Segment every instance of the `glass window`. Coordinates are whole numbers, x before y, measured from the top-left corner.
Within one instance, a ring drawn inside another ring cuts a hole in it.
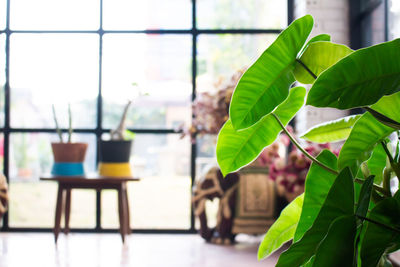
[[[102,137],[105,130],[116,129],[128,99],[133,101],[126,118],[126,128],[137,130],[130,161],[134,175],[142,179],[128,184],[132,229],[192,229],[197,226],[191,224],[191,201],[192,179],[198,179],[208,166],[215,163],[215,135],[204,135],[197,138],[197,155],[192,155],[191,142],[188,137],[180,139],[181,132],[172,132],[192,123],[192,96],[194,84],[197,92],[215,91],[223,78],[229,79],[236,71],[249,66],[276,37],[270,30],[279,31],[287,25],[287,1],[259,0],[199,0],[195,1],[187,0],[84,0],[0,0],[0,172],[3,168],[3,158],[8,157],[8,175],[10,182],[10,204],[8,222],[9,227],[53,228],[57,187],[56,183],[39,181],[40,174],[50,172],[53,162],[50,143],[59,141],[56,134],[47,130],[55,127],[51,109],[54,104],[60,128],[68,128],[68,103],[72,112],[72,126],[85,133],[74,133],[73,141],[87,142],[89,146],[86,156],[85,169],[87,173],[96,172],[97,139]],[[72,190],[71,228],[118,228],[117,194],[112,190],[103,190],[101,200],[101,225],[96,225],[96,192],[92,190]],[[207,203],[211,226],[215,224],[218,201]],[[5,85],[9,86],[10,98],[5,99]],[[4,150],[4,139],[9,138],[9,150]],[[232,33],[225,29],[242,29],[243,33]],[[4,123],[6,111],[10,116],[10,125]],[[196,177],[191,177],[191,168],[196,168]],[[193,19],[193,3],[197,14]],[[201,31],[214,28],[217,32]],[[10,3],[8,15],[6,3]],[[256,33],[251,29],[256,29],[263,33]],[[198,68],[193,70],[193,61]]]
[[[11,98],[11,123],[12,127],[45,128],[55,128],[50,105],[55,104],[59,121],[61,127],[67,127],[68,123],[67,108],[67,103],[71,104],[74,128],[94,128],[96,124],[96,103],[98,88],[99,36],[92,34],[12,34],[10,48],[10,76]]]
[[[142,179],[138,182],[132,182],[128,184],[128,191],[131,214],[131,227],[136,228],[143,228],[186,229],[190,228],[191,187],[190,170],[190,143],[188,138],[180,139],[178,134],[137,134],[133,144],[132,156],[131,160],[133,175]],[[102,194],[102,228],[114,228],[118,227],[117,204],[117,196],[116,192],[106,190]]]
[[[100,0],[87,0],[83,1],[79,0],[34,0],[12,0],[10,7],[10,27],[14,30],[97,30],[99,27]]]
[[[13,227],[52,227],[54,223],[54,217],[57,188],[56,183],[39,181],[39,177],[43,174],[50,172],[53,161],[51,149],[51,142],[58,142],[56,134],[30,133],[16,133],[11,135],[10,140],[10,168],[9,172],[10,186],[10,225]],[[71,220],[70,227],[89,227],[93,228],[95,224],[95,193],[87,190],[78,191],[72,191]],[[95,150],[96,140],[94,135],[90,134],[75,134],[75,138],[81,142],[88,142],[88,149],[85,159],[85,172],[91,172],[95,171]]]
[[[392,40],[400,37],[400,1],[396,0],[389,0],[389,27],[389,40]]]
[[[211,91],[215,90],[215,83],[222,78],[228,79],[237,71],[252,64],[263,51],[273,42],[276,37],[276,34],[261,34],[257,35],[243,34],[237,34],[233,35],[229,34],[220,34],[218,35],[200,35],[198,39],[198,51],[197,64],[198,74],[196,79],[198,92]]]
[[[191,28],[192,12],[191,0],[148,0],[144,1],[138,0],[103,0],[103,27],[107,30],[120,30],[171,29],[187,29]]]
[[[6,26],[6,21],[7,15],[6,17],[7,9],[7,0],[0,0],[0,30],[4,30]]]
[[[191,79],[191,36],[166,35],[152,35],[106,34],[104,38],[103,51],[103,60],[102,93],[104,105],[103,112],[104,117],[103,124],[105,128],[114,128],[118,125],[124,106],[130,98],[134,100],[127,116],[126,125],[130,128],[178,128],[181,124],[190,122],[191,115],[190,110],[192,88]]]
[[[287,1],[265,0],[237,0],[233,1],[225,0],[197,0],[197,26],[200,28],[204,28],[241,29],[248,29],[255,28],[260,29],[264,28],[275,29],[280,29],[286,27],[287,23]]]

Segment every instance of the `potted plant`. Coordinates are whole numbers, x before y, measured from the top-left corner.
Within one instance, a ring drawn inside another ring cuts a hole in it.
[[[233,94],[229,113],[230,117],[220,131],[217,142],[217,159],[224,175],[234,171],[251,162],[264,148],[272,143],[281,131],[285,132],[294,144],[312,163],[305,182],[305,192],[292,201],[282,212],[280,216],[266,234],[259,248],[258,259],[267,257],[288,241],[292,241],[291,247],[280,255],[277,266],[391,266],[387,256],[400,248],[400,191],[390,186],[391,179],[400,179],[400,146],[398,137],[400,128],[400,39],[354,51],[343,45],[330,42],[330,36],[326,34],[316,36],[306,41],[313,27],[313,19],[309,14],[292,23],[242,76]],[[293,137],[285,127],[306,101],[307,105],[345,109],[362,107],[367,113],[347,117],[314,127],[303,135],[304,139],[319,143],[345,141],[338,157],[326,149],[316,157],[309,154]],[[312,86],[309,91],[300,86],[291,88],[295,81]]]
[[[111,130],[110,135],[110,140],[107,141],[103,140],[100,141],[100,153],[99,174],[103,176],[110,176],[119,177],[132,176],[131,168],[129,162],[131,152],[132,142],[134,138],[135,134],[127,130],[126,129],[125,122],[128,110],[131,104],[131,101],[128,101],[124,108],[120,121],[116,129]]]
[[[68,137],[67,142],[64,142],[62,132],[59,126],[54,105],[52,107],[54,121],[56,127],[56,131],[59,137],[60,142],[56,143],[51,143],[52,151],[53,151],[54,161],[51,172],[52,175],[60,175],[67,176],[84,175],[84,167],[83,163],[84,161],[87,148],[87,143],[76,143],[72,142],[72,135],[73,131],[72,126],[72,117],[70,105],[68,105],[68,122],[69,120]]]

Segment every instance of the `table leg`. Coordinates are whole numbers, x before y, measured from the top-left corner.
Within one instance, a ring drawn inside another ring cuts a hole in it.
[[[71,203],[71,189],[69,188],[67,189],[66,190],[66,196],[65,211],[65,215],[64,220],[65,218],[64,229],[64,234],[68,234],[69,232],[69,221],[70,217]]]
[[[63,186],[60,184],[58,184],[57,202],[56,205],[55,220],[54,231],[55,243],[57,243],[58,235],[60,231],[60,225],[62,213],[63,205]]]
[[[126,220],[124,214],[124,199],[122,186],[121,186],[117,188],[118,194],[118,202],[119,218],[120,228],[120,232],[122,239],[123,242],[125,242],[126,226]]]
[[[127,184],[125,183],[123,183],[123,191],[124,195],[125,211],[126,227],[126,232],[127,234],[131,234],[130,221],[130,216],[129,203],[127,189]]]

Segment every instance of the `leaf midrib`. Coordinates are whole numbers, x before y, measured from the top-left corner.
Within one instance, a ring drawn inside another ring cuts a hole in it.
[[[260,101],[261,98],[270,87],[281,77],[284,72],[285,71],[289,69],[291,65],[293,65],[296,60],[297,59],[293,60],[288,64],[287,63],[286,67],[281,70],[278,75],[273,79],[271,83],[270,83],[264,88],[262,92],[258,97],[257,99],[251,106],[245,114],[244,118],[241,120],[240,124],[242,124],[243,123],[254,108]],[[265,115],[260,118],[260,119],[264,117],[269,114],[265,114]],[[288,89],[289,91],[289,88]],[[233,126],[233,123],[232,124]]]
[[[334,93],[338,91],[346,91],[342,89],[345,89],[350,87],[359,86],[366,83],[370,82],[374,80],[381,79],[392,76],[396,76],[400,75],[400,71],[392,73],[376,76],[375,77],[375,78],[366,79],[359,82],[357,82],[349,84],[336,88],[334,91],[330,90],[331,93]],[[337,103],[335,102],[330,102],[333,103]]]

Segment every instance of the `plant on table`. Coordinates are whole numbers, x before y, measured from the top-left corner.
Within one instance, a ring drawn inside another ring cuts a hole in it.
[[[100,175],[109,176],[131,176],[132,174],[131,168],[129,163],[131,151],[132,141],[136,135],[134,133],[126,129],[125,123],[128,111],[132,101],[128,101],[124,108],[122,115],[117,127],[110,131],[110,140],[106,141],[102,140],[100,143],[100,158],[99,171]]]
[[[51,143],[54,159],[54,163],[52,169],[52,174],[57,175],[84,175],[84,168],[83,163],[86,153],[87,147],[87,143],[73,143],[72,140],[73,127],[72,126],[72,114],[70,105],[68,103],[68,137],[67,142],[64,142],[62,131],[59,126],[54,105],[52,105],[53,118],[55,123],[56,131],[59,138],[59,143]]]
[[[389,266],[388,255],[400,248],[400,192],[390,187],[390,180],[400,178],[400,150],[398,139],[393,149],[388,137],[398,136],[400,125],[400,39],[354,51],[343,45],[330,42],[330,36],[326,34],[318,35],[306,42],[313,26],[313,19],[309,14],[292,23],[242,76],[233,94],[229,112],[230,118],[221,129],[217,143],[217,157],[221,170],[225,174],[235,171],[253,161],[264,148],[274,142],[280,132],[285,132],[297,148],[313,162],[307,175],[305,183],[305,192],[290,203],[267,233],[259,248],[258,258],[265,258],[289,240],[293,240],[291,247],[280,255],[277,266]],[[316,157],[309,154],[292,136],[285,127],[306,101],[307,105],[345,109],[360,107],[368,111],[362,115],[350,116],[314,127],[302,137],[307,140],[321,143],[346,140],[338,157],[326,149]],[[304,87],[291,87],[295,81],[312,85],[308,93]]]

